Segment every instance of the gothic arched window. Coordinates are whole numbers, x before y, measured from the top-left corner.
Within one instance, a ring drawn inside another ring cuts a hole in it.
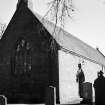
[[[13,73],[16,74],[22,74],[28,72],[26,73],[30,72],[32,67],[31,66],[32,61],[31,63],[32,59],[31,52],[31,47],[30,43],[25,40],[26,39],[20,38],[22,39],[18,40],[15,48],[14,61],[14,66]]]

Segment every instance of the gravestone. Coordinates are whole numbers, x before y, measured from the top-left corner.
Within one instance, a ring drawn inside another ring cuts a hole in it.
[[[56,88],[52,86],[49,86],[47,89],[46,94],[45,104],[46,103],[45,105],[56,105]]]
[[[7,99],[4,95],[0,95],[0,105],[6,105],[7,103]]]
[[[93,100],[93,96],[92,87],[92,83],[86,82],[84,83],[83,84],[83,101],[86,103],[91,103]]]

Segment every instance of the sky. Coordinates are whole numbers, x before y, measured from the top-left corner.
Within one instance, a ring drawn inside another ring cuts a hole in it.
[[[98,47],[103,54],[105,55],[105,0],[73,0],[73,4],[75,8],[75,12],[72,15],[72,20],[70,19],[66,19],[65,24],[65,30],[66,30],[73,35],[77,37],[86,43],[95,48]],[[19,0],[0,0],[0,22],[6,23],[8,24],[13,15],[16,9],[16,5],[18,1]],[[39,14],[43,16],[46,12],[48,8],[47,3],[48,0],[32,0],[33,4],[33,7],[35,11],[39,13]]]

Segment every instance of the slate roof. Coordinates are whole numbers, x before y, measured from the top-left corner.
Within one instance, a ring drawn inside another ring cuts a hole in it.
[[[105,66],[105,58],[103,54],[102,54],[97,50],[85,43],[76,37],[69,33],[63,29],[57,26],[56,27],[54,32],[54,30],[55,24],[45,19],[42,19],[44,18],[30,8],[28,6],[28,8],[32,13],[43,25],[46,29],[53,37],[61,47],[61,49],[67,52],[71,53],[75,55],[91,61],[95,63],[99,64],[103,66]]]
[[[105,66],[105,57],[96,49],[90,46],[76,37],[69,33],[63,29],[57,26],[56,27],[55,32],[54,29],[55,24],[45,19],[43,19],[43,17],[31,10],[32,12],[43,25],[47,30],[55,39],[60,46],[61,46],[62,50],[63,50],[78,56],[91,61],[95,63],[99,64],[103,66]]]

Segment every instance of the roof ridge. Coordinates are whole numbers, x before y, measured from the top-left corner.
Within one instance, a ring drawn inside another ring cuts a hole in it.
[[[83,41],[70,33],[61,27],[60,28],[57,24],[56,29],[54,35],[52,34],[53,32],[53,28],[55,25],[54,23],[44,18],[36,12],[33,10],[32,11],[29,7],[29,9],[33,14],[42,24],[52,36],[54,39],[55,37],[55,39],[60,46],[65,48],[69,50],[70,51],[74,52],[85,57],[86,58],[92,59],[90,60],[93,61],[97,62],[97,64],[104,65],[105,67],[105,58],[98,52],[97,51],[97,50]]]
[[[57,25],[56,27],[60,29],[58,30],[61,30],[66,33],[64,34],[70,38],[70,37],[74,37],[72,38],[76,39],[81,42],[85,44],[87,46],[95,50],[96,50],[96,49],[82,40],[69,32],[61,27]],[[39,17],[43,19],[49,23],[53,25],[56,25],[54,23],[44,18],[36,12],[35,11],[32,11],[32,14],[34,12],[35,16],[37,15]]]

